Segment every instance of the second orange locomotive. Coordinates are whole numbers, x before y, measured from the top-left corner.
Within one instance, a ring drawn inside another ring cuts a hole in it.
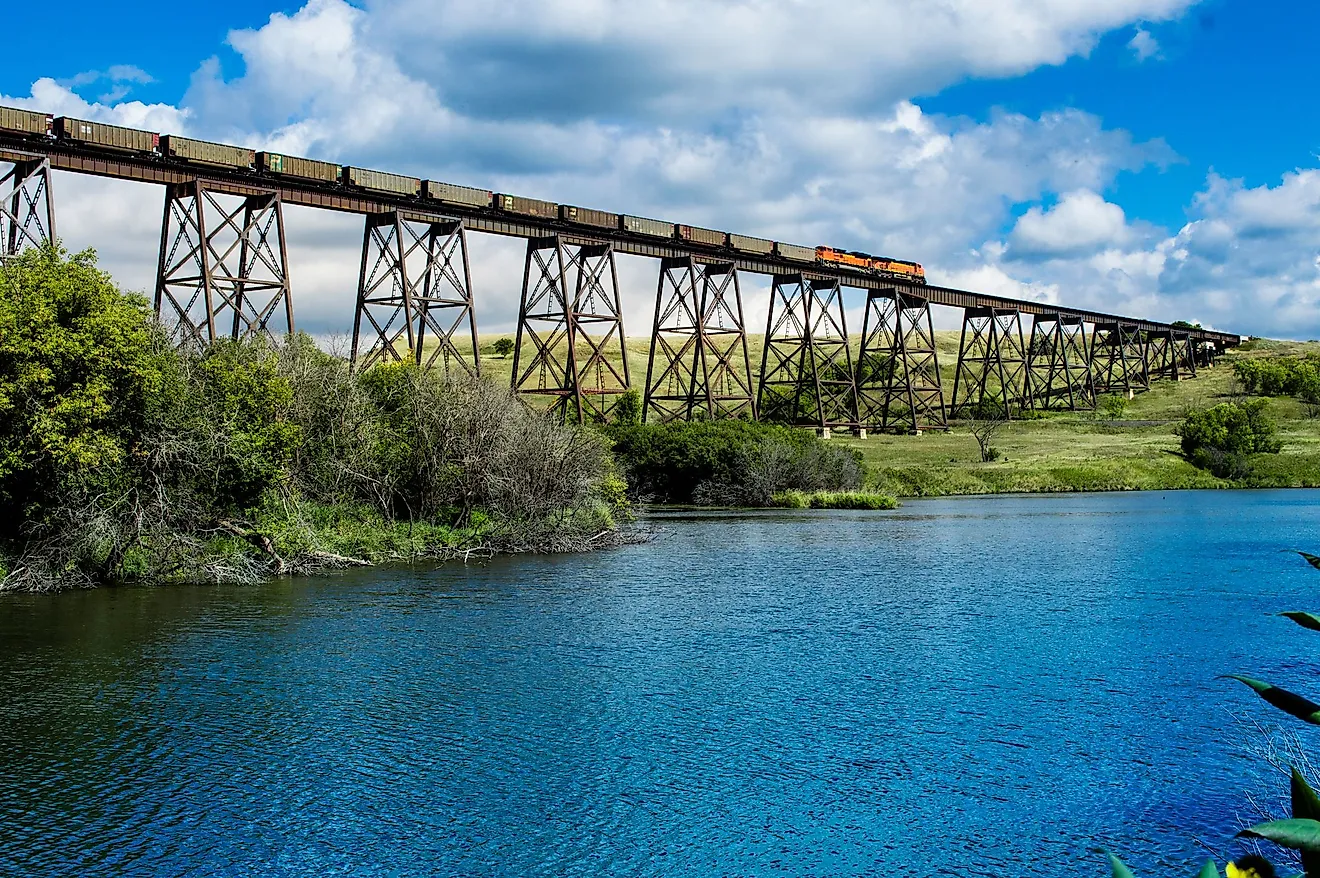
[[[925,275],[923,267],[918,263],[875,256],[855,251],[843,251],[824,246],[816,247],[816,258],[822,262],[848,266],[871,272],[898,277],[920,283],[925,283]]]

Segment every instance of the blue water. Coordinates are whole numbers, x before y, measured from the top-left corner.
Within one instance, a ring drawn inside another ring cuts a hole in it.
[[[1287,785],[1245,754],[1242,719],[1273,722],[1278,715],[1220,673],[1243,671],[1320,695],[1314,659],[1320,638],[1270,614],[1281,609],[1320,609],[1320,575],[1281,549],[1320,549],[1320,492],[1169,493],[916,501],[895,512],[662,515],[654,542],[589,556],[509,559],[482,566],[381,570],[262,586],[101,590],[60,596],[0,596],[0,875],[387,875],[560,876],[1107,875],[1093,847],[1116,847],[1144,874],[1190,874],[1208,845],[1227,852],[1251,793]]]

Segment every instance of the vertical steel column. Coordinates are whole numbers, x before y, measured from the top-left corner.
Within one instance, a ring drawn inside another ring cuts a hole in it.
[[[842,299],[842,289],[838,280],[809,280],[800,274],[774,276],[758,390],[757,411],[763,420],[820,428],[859,426],[857,395]]]
[[[942,387],[928,301],[893,290],[871,290],[868,294],[856,374],[859,415],[862,425],[876,429],[918,433],[924,429],[944,429],[947,425]]]
[[[556,235],[529,239],[511,383],[514,391],[523,395],[549,397],[548,410],[554,419],[579,422],[607,420],[619,397],[630,388],[626,343],[613,250],[610,244],[572,244]],[[524,346],[530,347],[529,356],[524,357]]]
[[[1137,326],[1119,323],[1103,323],[1095,325],[1092,340],[1092,358],[1096,393],[1119,393],[1129,395],[1137,391],[1149,388],[1146,347]]]
[[[1035,314],[1028,351],[1027,371],[1029,404],[1044,410],[1059,409],[1073,410],[1095,407],[1089,352],[1084,322],[1080,318],[1055,314]]]
[[[271,324],[282,317],[282,336],[294,332],[294,319],[280,195],[273,191],[244,196],[224,193],[201,179],[166,186],[160,253],[154,304],[157,317],[164,319],[166,309],[175,320],[174,332],[179,343],[209,344],[223,337],[242,339],[260,335],[273,335]]]
[[[654,419],[661,423],[698,417],[715,418],[745,415],[756,416],[738,275],[732,263],[706,264],[696,262],[692,257],[662,258],[659,278],[643,409],[643,421]]]
[[[1177,366],[1173,359],[1172,331],[1164,330],[1162,331],[1143,331],[1142,336],[1146,351],[1149,377],[1151,381],[1166,377],[1177,381]]]
[[[465,229],[461,221],[409,216],[396,210],[366,216],[350,362],[353,367],[369,368],[379,362],[410,362],[428,370],[439,362],[445,374],[480,375],[480,363]],[[364,321],[370,332],[364,349]]]
[[[1171,329],[1170,334],[1174,375],[1174,380],[1180,380],[1184,377],[1196,377],[1197,361],[1195,343],[1192,339],[1189,332]]]
[[[30,159],[7,161],[0,160],[0,164],[10,164],[9,170],[0,176],[0,239],[0,258],[16,255],[28,247],[39,248],[57,240],[55,225],[55,212],[49,158],[34,156]]]
[[[1022,333],[1020,313],[989,308],[965,309],[952,404],[954,417],[1012,417],[1014,407],[1021,408],[1027,397],[1028,386],[1026,349]]]

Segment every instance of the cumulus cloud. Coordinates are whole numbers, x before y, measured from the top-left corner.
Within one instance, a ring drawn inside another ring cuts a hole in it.
[[[1125,245],[1132,236],[1124,211],[1119,205],[1111,203],[1095,192],[1083,189],[1065,193],[1054,206],[1046,210],[1039,206],[1033,206],[1017,221],[1009,237],[1015,254],[1021,257],[1039,256],[1043,257],[1078,256]]]

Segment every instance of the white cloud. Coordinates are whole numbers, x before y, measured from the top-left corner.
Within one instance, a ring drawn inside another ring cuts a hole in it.
[[[1128,44],[1138,62],[1143,62],[1151,58],[1159,58],[1161,48],[1158,42],[1151,32],[1143,27],[1138,27],[1134,35]]]
[[[1028,257],[1033,256],[1055,257],[1085,255],[1104,249],[1122,246],[1132,237],[1123,209],[1090,190],[1084,189],[1065,193],[1054,206],[1046,210],[1039,206],[1032,206],[1017,222],[1010,236],[1011,245],[1015,254]]]

